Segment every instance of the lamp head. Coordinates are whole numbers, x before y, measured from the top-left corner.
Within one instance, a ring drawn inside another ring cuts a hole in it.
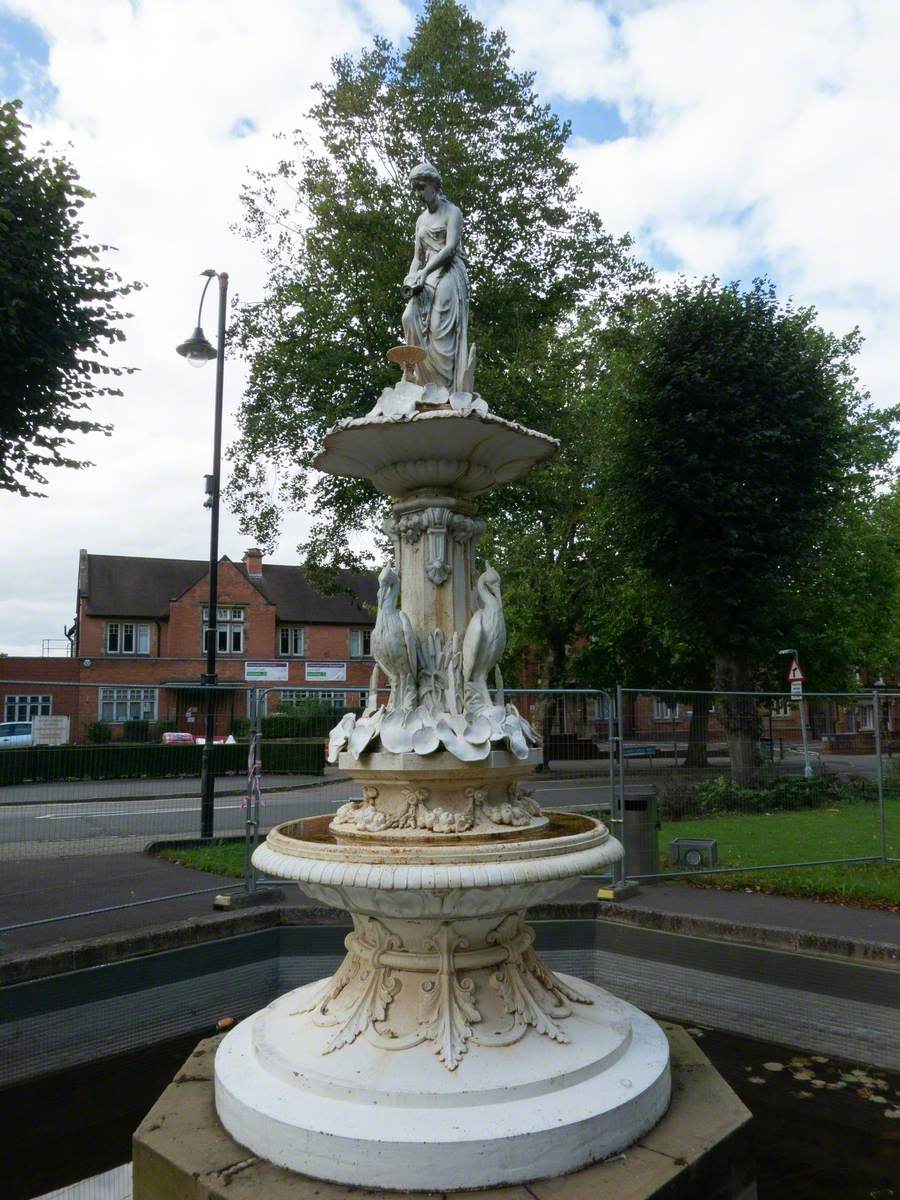
[[[177,353],[186,358],[192,366],[201,367],[208,361],[217,358],[217,352],[206,338],[201,327],[197,326],[190,338],[176,347]]]

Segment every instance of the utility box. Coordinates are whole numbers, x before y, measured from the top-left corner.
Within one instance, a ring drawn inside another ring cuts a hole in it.
[[[669,851],[669,862],[671,866],[684,866],[694,868],[713,868],[717,866],[717,839],[709,838],[691,838],[684,837],[674,839],[670,842]]]
[[[640,794],[626,794],[624,800],[622,837],[625,850],[625,879],[641,876],[658,874],[660,870],[658,840],[657,798],[654,790],[648,789]]]
[[[70,718],[64,714],[59,716],[36,716],[32,718],[32,745],[37,746],[54,746],[68,744],[70,731]]]

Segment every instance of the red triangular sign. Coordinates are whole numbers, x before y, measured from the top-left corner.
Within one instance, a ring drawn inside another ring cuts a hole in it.
[[[787,677],[788,682],[791,683],[804,682],[804,677],[799,666],[798,660],[795,657],[792,661]]]

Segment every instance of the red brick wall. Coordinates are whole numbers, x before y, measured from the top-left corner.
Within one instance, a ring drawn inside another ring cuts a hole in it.
[[[178,727],[203,732],[202,706],[198,697],[183,690],[161,686],[166,681],[200,680],[207,662],[202,650],[202,611],[208,602],[208,581],[206,577],[170,605],[168,619],[158,622],[126,613],[97,617],[86,614],[84,599],[79,602],[79,658],[66,659],[28,658],[0,659],[0,680],[23,680],[22,685],[5,685],[4,693],[52,694],[53,713],[66,713],[72,719],[71,739],[84,740],[89,725],[99,718],[99,687],[104,686],[158,686],[158,721],[177,721]],[[351,660],[349,626],[305,623],[304,658],[289,658],[289,679],[282,687],[346,692],[349,703],[356,703],[360,688],[367,688],[374,663],[371,658]],[[221,680],[244,684],[244,664],[247,659],[280,660],[275,609],[232,563],[224,561],[219,565],[219,606],[241,606],[244,611],[244,652],[239,655],[217,654],[217,672]],[[105,650],[107,621],[118,619],[150,624],[150,655],[108,655]],[[244,717],[247,711],[245,691],[221,694],[217,702],[217,732],[226,733],[232,717]],[[306,679],[306,660],[347,662],[346,681],[328,682]],[[50,689],[29,681],[60,679],[82,684],[78,687]],[[185,709],[196,708],[194,724],[186,724]],[[273,693],[268,700],[269,711],[277,710],[279,697]]]
[[[79,688],[75,686],[62,686],[63,683],[76,684],[79,676],[79,661],[73,658],[5,657],[0,660],[0,720],[5,719],[6,697],[10,695],[51,695],[52,715],[67,715],[70,719],[70,736],[74,736],[78,721]],[[61,686],[52,686],[57,681]]]

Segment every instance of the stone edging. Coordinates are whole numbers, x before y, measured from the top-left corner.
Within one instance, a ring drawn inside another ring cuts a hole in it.
[[[262,905],[225,913],[218,913],[150,926],[138,932],[114,933],[35,951],[22,951],[0,956],[0,988],[52,976],[282,926],[307,925],[349,925],[346,915],[341,911],[320,906]],[[763,925],[740,924],[719,919],[635,908],[610,902],[560,900],[537,905],[529,910],[530,922],[569,919],[611,921],[683,935],[860,962],[888,969],[900,969],[900,946],[888,943],[870,942]]]

